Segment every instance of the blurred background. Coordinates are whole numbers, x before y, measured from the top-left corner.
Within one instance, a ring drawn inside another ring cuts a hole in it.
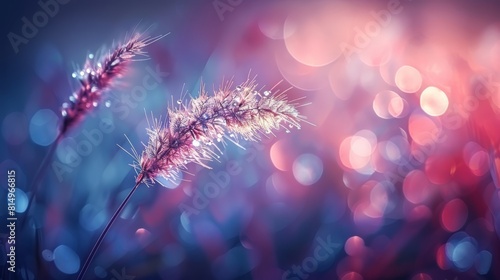
[[[108,234],[86,274],[89,279],[500,279],[500,165],[498,124],[500,105],[500,4],[494,0],[466,1],[381,0],[377,1],[259,1],[255,0],[165,1],[119,1],[43,0],[39,2],[13,1],[3,2],[0,79],[1,175],[14,168],[17,182],[16,201],[17,218],[24,217],[28,201],[26,190],[57,134],[61,105],[79,85],[71,75],[99,50],[107,50],[135,30],[147,30],[150,35],[170,34],[146,48],[151,59],[133,63],[131,68],[105,97],[102,104],[61,140],[43,175],[26,229],[17,232],[16,255],[18,274],[7,272],[8,232],[5,226],[0,228],[2,275],[5,279],[74,279],[105,225],[135,182],[130,157],[116,145],[128,148],[125,133],[138,150],[147,139],[145,112],[164,116],[167,106],[186,93],[196,96],[202,82],[210,90],[231,79],[236,85],[253,76],[263,89],[287,90],[290,99],[302,97],[312,104],[299,109],[313,125],[304,124],[301,130],[281,131],[259,143],[242,142],[243,149],[228,143],[219,162],[211,162],[212,171],[191,164],[179,181],[140,187]],[[2,202],[0,219],[7,221],[7,206]],[[2,199],[7,198],[7,185],[2,182]]]

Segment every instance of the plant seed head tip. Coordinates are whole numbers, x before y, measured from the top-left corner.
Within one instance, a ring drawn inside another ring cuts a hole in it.
[[[114,82],[124,74],[128,68],[129,63],[135,60],[135,57],[140,56],[146,57],[146,53],[143,49],[149,45],[164,37],[165,35],[153,37],[144,36],[143,34],[138,34],[133,36],[126,42],[117,46],[112,52],[102,52],[107,54],[100,59],[95,59],[94,55],[87,59],[82,70],[73,72],[72,77],[80,80],[80,88],[70,96],[69,101],[64,103],[62,107],[61,113],[64,120],[61,124],[60,132],[65,132],[85,116],[90,111],[94,108],[99,106],[102,94],[111,88]]]

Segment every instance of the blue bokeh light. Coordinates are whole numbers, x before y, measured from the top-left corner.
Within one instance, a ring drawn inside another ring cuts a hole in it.
[[[476,255],[475,264],[476,269],[479,274],[483,275],[487,274],[490,269],[492,261],[492,255],[489,251],[483,250]]]
[[[57,136],[57,128],[58,118],[56,114],[52,110],[46,109],[41,109],[35,113],[31,119],[29,127],[30,136],[33,142],[39,145],[43,146],[47,146],[54,142]]]
[[[54,251],[54,262],[57,268],[62,272],[66,274],[74,274],[79,271],[80,265],[80,259],[78,255],[72,249],[65,245],[59,245]]]
[[[28,197],[25,192],[21,189],[20,188],[16,188],[15,191],[16,200],[15,201],[16,207],[15,211],[18,213],[24,213],[28,205]]]
[[[323,172],[323,163],[321,159],[315,155],[306,153],[301,155],[294,161],[293,166],[293,173],[297,181],[303,185],[311,185],[317,182],[321,176]]]
[[[84,206],[80,212],[80,223],[82,227],[89,231],[93,231],[101,227],[106,220],[106,215],[103,211],[99,211],[96,207],[91,204],[88,204]]]

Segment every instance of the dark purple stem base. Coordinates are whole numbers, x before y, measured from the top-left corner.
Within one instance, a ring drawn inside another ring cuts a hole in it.
[[[103,240],[112,225],[121,212],[128,202],[133,194],[136,190],[140,184],[142,180],[138,180],[127,196],[120,205],[113,215],[101,234],[94,245],[81,270],[78,276],[77,280],[82,280],[95,255]]]

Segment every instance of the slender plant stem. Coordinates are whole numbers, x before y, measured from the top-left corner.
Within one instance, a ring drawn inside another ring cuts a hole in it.
[[[20,230],[21,232],[26,223],[29,218],[29,212],[31,208],[32,203],[37,193],[38,189],[41,184],[41,180],[46,170],[49,165],[49,161],[52,157],[57,147],[59,142],[63,135],[63,133],[59,132],[55,140],[51,145],[48,151],[44,157],[38,169],[30,186],[26,190],[27,193],[32,190],[31,194],[29,194],[30,197],[26,208],[24,217],[20,224]]]
[[[95,255],[103,240],[112,225],[121,212],[128,202],[135,191],[136,191],[142,180],[138,180],[134,187],[131,190],[127,196],[120,205],[113,215],[94,245],[81,270],[77,278],[78,280],[82,280]]]

